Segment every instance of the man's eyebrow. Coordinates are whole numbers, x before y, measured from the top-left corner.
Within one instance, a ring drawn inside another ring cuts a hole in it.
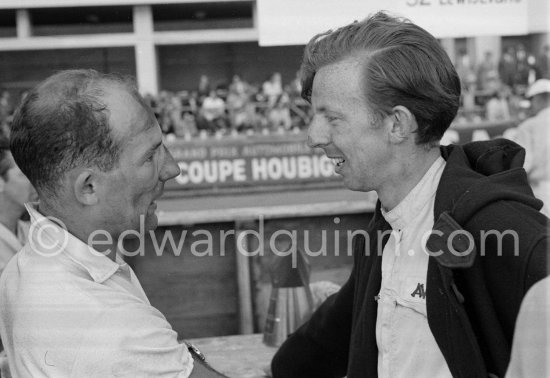
[[[144,156],[149,154],[150,153],[151,153],[158,149],[163,143],[163,141],[162,140],[157,143],[149,148],[144,155]]]

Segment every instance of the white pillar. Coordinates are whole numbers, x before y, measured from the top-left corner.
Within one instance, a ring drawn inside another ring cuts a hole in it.
[[[32,26],[30,12],[26,9],[18,9],[16,12],[16,30],[18,38],[27,38],[32,36]]]
[[[139,89],[142,94],[146,93],[155,95],[159,92],[158,83],[158,71],[157,58],[154,40],[154,30],[152,10],[150,5],[139,5],[133,7],[133,20],[134,32],[136,40],[135,48],[136,66],[136,71],[137,81]]]
[[[497,63],[501,55],[501,36],[482,36],[474,38],[475,57],[475,61],[478,65],[484,58],[486,52],[491,52],[494,61]]]
[[[454,38],[453,38],[442,38],[440,41],[441,45],[446,52],[450,59],[453,64],[456,64],[455,40]]]

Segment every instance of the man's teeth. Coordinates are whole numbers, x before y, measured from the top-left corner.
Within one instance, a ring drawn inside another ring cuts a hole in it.
[[[332,162],[337,166],[338,166],[342,165],[345,161],[345,159],[341,158],[331,158]]]

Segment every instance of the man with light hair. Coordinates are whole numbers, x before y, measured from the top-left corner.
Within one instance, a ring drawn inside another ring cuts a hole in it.
[[[440,146],[440,140],[456,116],[460,98],[460,82],[456,70],[438,41],[422,28],[408,21],[380,12],[366,19],[314,37],[306,46],[302,66],[302,96],[312,104],[314,116],[309,126],[309,146],[323,149],[348,188],[357,191],[376,191],[379,200],[366,237],[357,239],[354,251],[354,265],[349,279],[339,292],[328,298],[307,322],[286,340],[271,362],[274,378],[391,377],[473,377],[504,376],[509,360],[515,321],[523,296],[532,285],[547,275],[547,218],[538,211],[543,204],[533,196],[522,167],[524,150],[515,143],[505,140],[472,143],[461,146]],[[511,229],[516,237],[499,238]]]

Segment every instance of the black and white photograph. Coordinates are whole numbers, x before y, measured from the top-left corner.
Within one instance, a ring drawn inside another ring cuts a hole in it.
[[[92,377],[265,378],[468,377],[515,378],[550,377],[550,2],[541,0],[0,0],[0,378]]]

